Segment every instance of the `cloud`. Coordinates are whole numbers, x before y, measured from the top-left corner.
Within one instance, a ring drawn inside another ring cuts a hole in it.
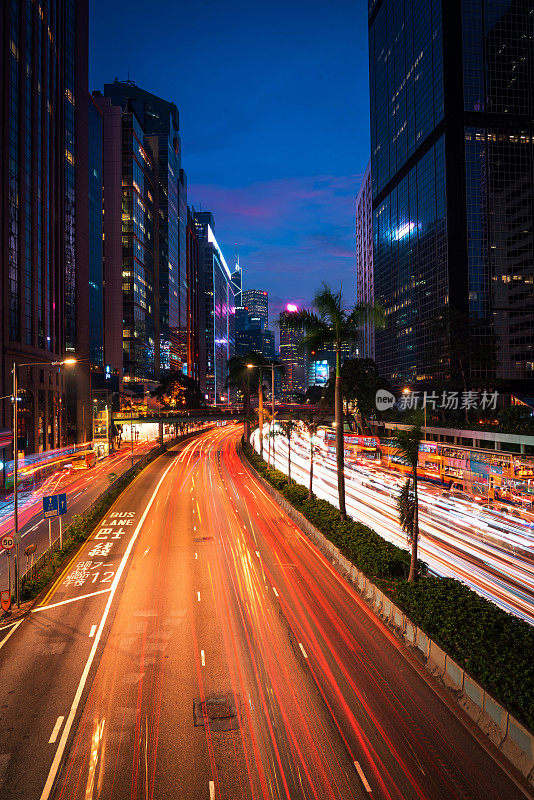
[[[207,184],[191,184],[188,189],[189,200],[197,207],[199,202],[214,213],[217,239],[227,253],[232,253],[235,242],[239,246],[245,285],[250,288],[267,288],[271,297],[271,308],[284,307],[288,298],[300,305],[308,305],[315,291],[323,280],[338,286],[342,281],[351,295],[355,293],[355,200],[363,175],[337,176],[320,174],[312,176],[273,179],[235,187]]]

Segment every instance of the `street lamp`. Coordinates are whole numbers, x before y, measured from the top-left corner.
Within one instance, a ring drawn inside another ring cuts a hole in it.
[[[18,378],[17,369],[20,367],[51,366],[72,365],[77,363],[77,359],[70,357],[60,361],[47,361],[24,363],[19,363],[13,362],[13,441],[14,463],[13,478],[14,476],[14,538],[16,547],[15,558],[16,594],[17,607],[20,607],[19,555],[18,509],[18,408],[17,404],[18,400]]]

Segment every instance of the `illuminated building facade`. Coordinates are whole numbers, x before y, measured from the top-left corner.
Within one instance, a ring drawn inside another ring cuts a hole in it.
[[[235,352],[235,303],[230,271],[214,234],[214,220],[211,212],[193,210],[199,246],[200,368],[200,387],[207,401],[213,404],[221,401],[227,391],[227,361]]]
[[[88,241],[88,4],[86,0],[57,0],[52,5],[24,0],[4,0],[0,5],[0,81],[2,101],[0,120],[0,273],[2,284],[2,324],[0,328],[1,363],[0,368],[2,395],[12,394],[12,363],[55,361],[74,354],[81,360],[70,375],[70,416],[68,421],[65,376],[56,368],[34,367],[18,369],[21,398],[17,444],[26,454],[58,447],[77,435],[80,442],[90,437],[89,390],[89,306],[87,302],[89,274]],[[0,403],[1,426],[8,427],[12,424],[12,404],[7,398]]]
[[[297,307],[293,304],[287,304],[285,313],[280,316],[280,360],[284,368],[281,378],[282,394],[290,398],[296,393],[305,394],[307,387],[307,361],[306,354],[299,348],[304,334],[303,331],[296,331],[291,329],[285,320],[285,316],[298,311]]]
[[[497,378],[524,381],[534,376],[533,264],[534,172],[534,140],[532,4],[526,0],[468,0],[449,2],[410,0],[401,5],[395,0],[370,0],[369,11],[374,294],[385,306],[388,327],[375,335],[376,360],[382,374],[393,381],[447,379],[454,370],[448,340],[441,340],[434,320],[449,308],[463,315],[478,314],[498,337]],[[472,379],[492,378],[473,367]]]
[[[187,187],[186,175],[181,166],[181,144],[178,109],[175,105],[137,86],[132,81],[120,82],[116,80],[104,86],[104,95],[117,105],[134,113],[151,150],[156,174],[154,190],[157,195],[154,199],[158,206],[157,247],[155,266],[157,273],[159,312],[159,368],[162,373],[178,369],[188,370],[187,351],[188,293],[187,278]]]
[[[199,243],[194,219],[190,208],[187,207],[186,247],[187,299],[187,370],[183,370],[189,376],[198,381],[200,377],[199,323]]]
[[[371,180],[370,161],[364,174],[356,202],[356,262],[357,284],[357,303],[372,303],[374,299],[373,260],[373,226]],[[361,357],[374,359],[374,327],[369,324],[362,325],[359,346]]]
[[[248,317],[255,318],[260,320],[264,328],[268,328],[268,292],[264,290],[252,289],[248,289],[242,291],[242,304],[247,310]]]

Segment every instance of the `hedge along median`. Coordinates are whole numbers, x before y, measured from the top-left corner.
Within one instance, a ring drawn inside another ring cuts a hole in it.
[[[418,583],[410,584],[406,579],[410,557],[408,551],[390,544],[370,528],[354,520],[342,520],[336,507],[326,501],[315,498],[307,500],[307,488],[296,483],[289,484],[285,474],[270,468],[249,445],[243,444],[243,451],[252,466],[357,568],[403,609],[413,622],[424,631],[478,683],[505,706],[517,718],[534,731],[534,628],[518,618],[505,612],[455,579],[428,576],[424,564]]]
[[[178,442],[196,435],[208,429],[203,429],[176,438],[162,447],[157,448],[140,459],[139,463],[134,466],[114,481],[112,485],[83,513],[75,516],[63,535],[63,548],[45,552],[43,562],[39,564],[40,558],[30,571],[21,577],[21,585],[20,596],[22,602],[35,599],[52,580],[67,561],[89,537],[95,528],[122,492],[146,467],[150,463],[160,455]]]

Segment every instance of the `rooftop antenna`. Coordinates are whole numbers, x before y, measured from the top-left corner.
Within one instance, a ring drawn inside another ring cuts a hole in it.
[[[240,269],[239,257],[239,249],[237,243],[235,243],[235,254],[236,268],[239,269]]]

